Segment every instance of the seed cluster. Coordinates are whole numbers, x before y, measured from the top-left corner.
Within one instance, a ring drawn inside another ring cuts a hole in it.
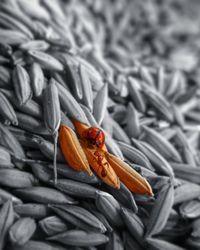
[[[200,24],[198,0],[149,0],[144,2],[139,0],[68,0],[2,0],[0,4],[0,250],[79,250],[83,249],[94,250],[134,250],[200,250],[200,87],[199,83],[200,71],[199,52]],[[120,188],[116,189],[102,182],[90,168],[93,158],[97,158],[96,173],[104,159],[100,152],[101,146],[96,145],[96,139],[105,141],[109,163],[116,164],[114,169],[121,182],[116,183]],[[94,129],[85,138],[100,150],[87,150],[83,140],[79,143],[73,120]],[[154,196],[139,195],[141,184],[150,182]],[[58,136],[64,138],[68,135],[68,140],[62,140],[62,145],[58,143]],[[103,133],[99,139],[94,131]],[[64,147],[68,157],[61,152]],[[87,171],[77,171],[83,166]],[[70,168],[72,162],[77,169]],[[133,176],[138,176],[134,181],[133,185]]]

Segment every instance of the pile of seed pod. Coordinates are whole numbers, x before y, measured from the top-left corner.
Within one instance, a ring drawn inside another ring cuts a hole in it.
[[[198,8],[198,1],[174,0],[161,1],[149,0],[144,4],[139,0],[111,0],[107,1],[95,0],[75,1],[47,0],[6,0],[0,2],[0,250],[62,250],[67,249],[146,250],[183,250],[200,249],[200,147],[199,143],[200,117],[199,57],[200,51],[199,42],[200,38]],[[122,183],[119,190],[110,187],[100,181],[96,175],[90,176],[83,172],[77,172],[68,166],[57,143],[58,128],[61,122],[74,129],[70,117],[80,120],[87,119],[91,126],[100,127],[105,131],[107,148],[112,153],[123,159],[148,180],[152,187],[155,196],[149,197],[132,193]],[[57,164],[58,180],[54,184],[55,164]]]

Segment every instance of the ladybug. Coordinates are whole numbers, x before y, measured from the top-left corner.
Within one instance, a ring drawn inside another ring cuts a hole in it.
[[[96,127],[92,127],[88,129],[87,129],[84,134],[85,134],[84,136],[91,144],[95,145],[99,148],[102,148],[104,144],[105,140],[105,136],[103,131],[100,129]]]

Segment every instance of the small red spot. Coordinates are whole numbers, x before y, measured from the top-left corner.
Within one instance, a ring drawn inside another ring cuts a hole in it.
[[[102,164],[104,158],[104,155],[100,154],[102,153],[98,151],[98,150],[96,151],[95,151],[94,155],[97,156],[97,161],[99,165],[103,165]]]
[[[101,176],[104,177],[108,176],[107,175],[107,171],[103,168],[101,172]]]

